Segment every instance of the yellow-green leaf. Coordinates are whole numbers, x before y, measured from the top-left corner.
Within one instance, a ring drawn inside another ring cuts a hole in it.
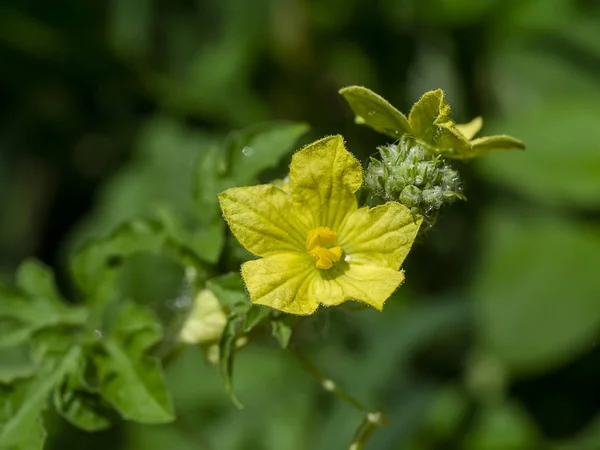
[[[497,150],[524,150],[525,146],[524,142],[520,140],[507,135],[497,135],[493,136],[490,136],[478,138],[471,141],[473,149],[473,155],[468,157],[480,156]]]
[[[451,120],[449,116],[450,112],[450,107],[444,98],[444,93],[440,88],[438,90],[427,92],[413,105],[409,115],[409,121],[415,136],[421,139],[435,149],[445,154],[450,157],[454,154],[461,154],[470,149],[470,145],[468,141]]]
[[[411,127],[405,115],[399,111],[382,97],[368,89],[361,86],[350,86],[342,89],[338,92],[344,97],[355,114],[355,123],[366,125],[379,132],[387,135],[395,139],[406,133],[411,133]]]
[[[455,126],[464,137],[468,140],[472,140],[481,129],[483,124],[483,120],[480,115],[469,122],[464,124],[456,124]]]

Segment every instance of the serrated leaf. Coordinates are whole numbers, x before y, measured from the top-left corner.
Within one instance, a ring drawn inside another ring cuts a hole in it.
[[[81,354],[81,348],[77,346],[72,346],[69,351],[61,356],[55,355],[50,356],[44,352],[46,356],[41,361],[36,374],[33,378],[16,382],[9,388],[0,391],[1,404],[0,413],[0,449],[14,449],[33,450],[42,449],[45,436],[45,432],[42,427],[40,415],[46,406],[47,400],[52,391],[75,366]]]
[[[84,323],[87,318],[87,310],[81,307],[71,306],[63,302],[55,287],[53,275],[49,268],[34,260],[28,260],[21,264],[17,272],[17,282],[21,289],[0,285],[0,349],[17,346],[27,341],[35,332],[48,327],[64,324],[69,325],[79,325]]]
[[[277,339],[279,343],[282,348],[287,348],[292,334],[292,330],[290,326],[286,324],[281,320],[274,320],[271,322],[272,326],[272,335]]]
[[[415,135],[432,140],[436,130],[434,126],[442,124],[449,121],[450,107],[444,97],[444,92],[440,89],[426,92],[412,107],[408,117],[409,122]]]
[[[593,232],[573,223],[553,217],[522,218],[498,211],[489,215],[486,230],[481,236],[494,236],[485,243],[483,262],[478,274],[474,292],[479,334],[483,346],[491,353],[500,358],[512,374],[518,375],[542,372],[562,365],[589,349],[600,333],[600,309],[598,305],[598,285],[595,269],[600,266],[600,238]]]
[[[110,328],[107,338],[101,344],[102,350],[93,355],[100,382],[100,393],[125,419],[145,423],[166,423],[174,420],[173,406],[165,386],[163,371],[158,360],[147,355],[147,351],[161,339],[162,333],[160,324],[145,308],[131,304],[125,304],[120,309],[114,322]]]
[[[421,139],[432,147],[435,151],[447,150],[443,153],[449,156],[456,154],[460,154],[470,149],[470,145],[468,141],[454,125],[450,117],[450,107],[445,100],[443,91],[439,88],[438,90],[427,92],[414,104],[409,114],[409,120],[415,136]]]
[[[219,344],[219,367],[224,384],[225,389],[231,400],[237,408],[241,409],[244,407],[237,398],[234,392],[232,380],[233,374],[233,365],[237,339],[243,322],[242,317],[232,314],[230,314]]]
[[[103,430],[109,428],[111,424],[110,418],[110,410],[108,406],[96,392],[86,385],[83,379],[83,374],[86,362],[82,359],[79,363],[77,368],[67,375],[63,383],[54,390],[53,401],[56,411],[68,421],[75,426],[86,431],[90,432]]]
[[[395,139],[400,138],[403,134],[412,133],[412,129],[408,119],[405,116],[382,97],[367,88],[360,86],[349,86],[338,91],[345,98],[355,115],[355,123],[366,125],[381,133],[385,134]]]
[[[161,226],[156,222],[145,220],[133,220],[124,224],[116,230],[108,237],[94,241],[83,247],[73,258],[71,264],[71,271],[76,282],[82,291],[93,297],[112,294],[112,275],[114,268],[119,266],[126,257],[143,252],[158,253],[164,245],[165,237]]]

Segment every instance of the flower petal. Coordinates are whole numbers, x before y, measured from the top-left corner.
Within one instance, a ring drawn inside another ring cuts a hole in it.
[[[396,202],[390,202],[370,209],[365,207],[359,209],[349,216],[339,231],[339,238],[338,242],[342,247],[349,261],[385,267],[394,270],[398,270],[409,252],[421,224],[421,220],[416,220],[408,208]]]
[[[345,148],[342,136],[331,136],[312,143],[293,155],[290,170],[290,184],[292,197],[298,208],[308,211],[312,216],[311,227],[327,226],[335,232],[347,214],[357,209],[357,202],[354,194],[362,184],[362,170],[359,162]]]
[[[381,310],[384,303],[404,280],[404,272],[370,265],[354,264],[346,264],[346,268],[333,276],[327,277],[332,272],[327,272],[318,277],[313,278],[311,284],[311,290],[315,300],[324,305],[329,306],[338,305],[348,300],[353,300],[362,302]]]
[[[222,210],[230,228],[237,239],[248,251],[258,256],[266,256],[283,251],[305,251],[305,242],[308,231],[307,225],[303,223],[301,214],[294,210],[290,195],[272,185],[259,185],[257,186],[232,188],[218,195]]]
[[[242,266],[241,271],[252,302],[256,304],[265,305],[287,313],[302,315],[312,314],[318,308],[318,303],[310,292],[311,280],[317,275],[313,259],[304,254],[287,252],[269,256],[261,259],[245,262]]]

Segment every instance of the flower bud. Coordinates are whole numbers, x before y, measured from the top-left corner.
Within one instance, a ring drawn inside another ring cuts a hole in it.
[[[449,204],[457,198],[464,199],[458,172],[450,167],[440,155],[435,155],[429,151],[418,141],[408,135],[402,137],[398,143],[379,147],[380,159],[372,158],[364,176],[364,184],[370,195],[370,203],[382,203],[388,201],[396,201],[410,208],[414,215],[423,217],[425,228],[433,224],[440,208],[445,204]]]

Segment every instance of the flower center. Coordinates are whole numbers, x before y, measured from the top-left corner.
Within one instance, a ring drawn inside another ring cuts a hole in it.
[[[318,227],[318,228],[311,230],[308,234],[306,242],[306,250],[315,260],[316,267],[320,269],[330,269],[333,265],[333,264],[341,259],[342,249],[340,246],[334,246],[337,241],[337,234],[328,227]]]

